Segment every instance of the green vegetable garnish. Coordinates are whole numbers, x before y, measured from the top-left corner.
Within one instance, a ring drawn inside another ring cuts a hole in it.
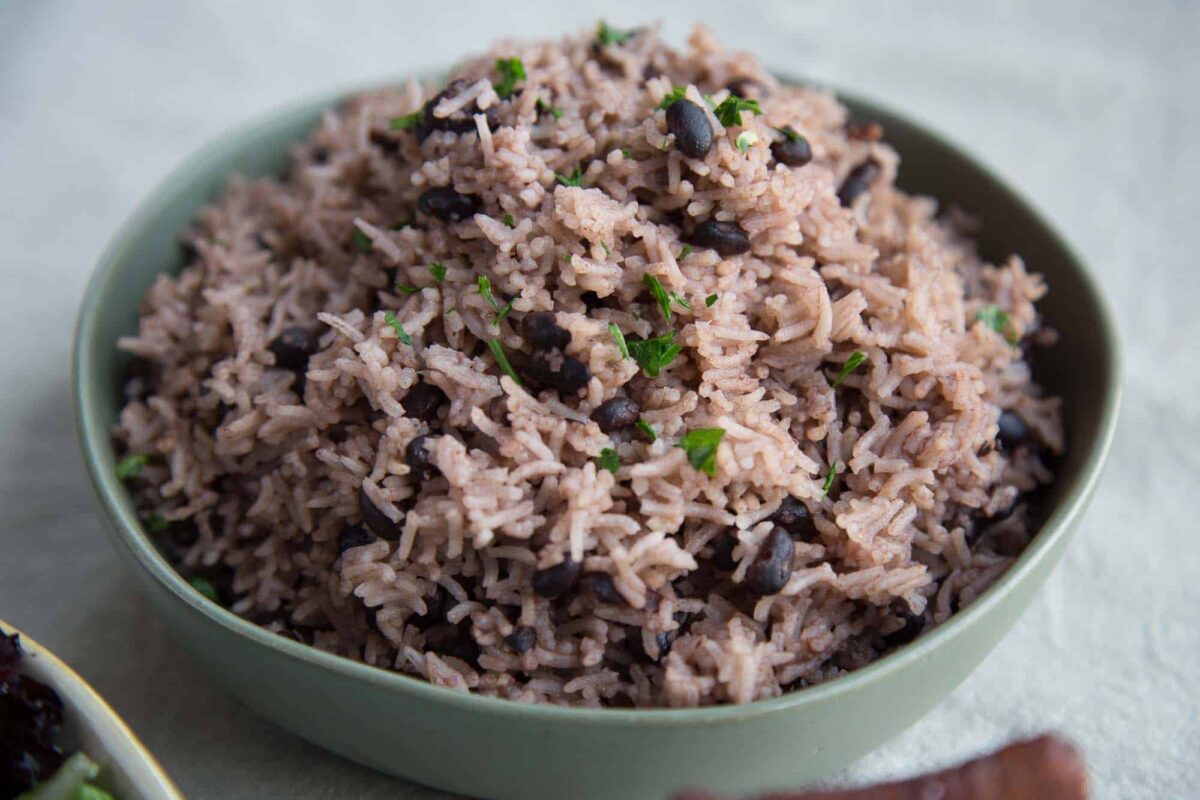
[[[643,369],[646,375],[651,378],[658,377],[662,369],[668,366],[681,351],[682,346],[675,344],[675,331],[670,331],[660,336],[649,339],[626,339],[627,346],[631,355]]]
[[[798,133],[790,126],[786,126],[782,128],[773,128],[779,133],[785,137],[789,141],[799,141],[804,139],[805,137]]]
[[[742,111],[748,111],[760,116],[762,112],[756,100],[748,100],[731,94],[714,109],[714,114],[724,127],[742,126]]]
[[[503,218],[503,222],[507,227],[511,228],[515,228],[515,222],[514,218],[512,214],[506,213]]]
[[[840,464],[836,459],[832,464],[824,480],[822,498],[826,497],[831,488],[836,476],[836,472]]]
[[[667,322],[671,322],[671,310],[670,308],[671,298],[657,277],[647,271],[643,276],[643,281],[657,302]]]
[[[77,752],[64,761],[52,775],[38,784],[28,791],[16,796],[17,800],[113,800],[113,796],[108,792],[91,785],[90,781],[94,780],[100,775],[101,767],[84,752]]]
[[[555,176],[557,182],[564,186],[581,187],[583,174],[580,168],[576,167],[570,175],[564,176],[557,174]]]
[[[561,119],[565,113],[562,110],[548,103],[541,98],[538,98],[536,102],[536,108],[540,111],[551,114],[556,119]]]
[[[677,446],[686,450],[689,463],[696,469],[710,476],[714,476],[716,471],[716,455],[718,446],[726,432],[721,428],[700,428],[691,430],[681,438]]]
[[[598,463],[601,468],[616,474],[620,466],[620,459],[618,454],[614,448],[603,448],[598,458]]]
[[[384,322],[393,328],[401,342],[409,346],[413,346],[413,340],[393,312],[385,312]]]
[[[714,293],[709,295],[705,298],[705,303],[706,307],[712,307],[716,303],[718,299],[718,295]]]
[[[655,442],[658,437],[650,423],[644,419],[639,419],[635,426],[636,427],[644,432],[648,437],[651,443]]]
[[[512,309],[514,300],[510,300],[507,304],[503,305],[495,298],[492,292],[489,279],[485,276],[480,275],[477,279],[478,291],[492,307],[496,311],[497,315],[491,324],[495,327],[498,327],[503,319]]]
[[[611,256],[611,248],[603,241],[599,243],[605,252],[606,256]]]
[[[627,147],[621,147],[620,151],[626,159],[632,159],[632,152],[631,148]]]
[[[496,339],[492,339],[488,341],[488,346],[501,371],[515,382],[519,386],[523,385],[522,382],[511,365],[500,341]]]
[[[624,43],[634,36],[634,31],[622,31],[609,27],[605,21],[601,20],[598,25],[596,39],[600,46],[604,47],[615,44],[619,45]]]
[[[422,109],[402,116],[393,118],[389,120],[389,130],[406,130],[415,127],[420,121],[423,114]]]
[[[679,253],[676,257],[677,261],[681,261],[685,259],[689,254],[693,252],[694,248],[690,244],[685,244],[681,249]]]
[[[197,576],[189,580],[190,585],[210,601],[215,603],[219,603],[218,594],[212,583],[205,578]]]
[[[145,517],[144,524],[148,532],[153,533],[160,533],[168,528],[169,524],[165,518],[157,511],[152,511]]]
[[[371,238],[357,227],[354,227],[352,237],[354,246],[361,252],[371,252],[373,245]]]
[[[134,454],[125,457],[117,463],[115,472],[118,478],[123,481],[137,477],[152,457],[148,454]]]
[[[440,262],[434,261],[427,267],[435,280],[439,283],[443,282],[447,272],[447,268]]]
[[[517,83],[526,79],[526,72],[522,60],[516,57],[504,59],[497,59],[495,66],[500,75],[500,80],[494,87],[498,97],[507,98],[513,94]]]
[[[664,97],[656,107],[656,110],[664,110],[680,99],[684,99],[686,92],[686,87],[673,87]]]
[[[616,324],[617,323],[609,322],[608,329],[612,338],[616,344],[621,356],[626,359],[630,357],[630,351],[624,336],[622,332]]]
[[[750,147],[758,141],[758,135],[752,131],[743,131],[735,138],[735,145],[742,154],[746,153]]]
[[[995,332],[1002,334],[1009,343],[1015,345],[1019,339],[1009,330],[1011,319],[1008,313],[996,305],[992,304],[978,310],[975,315],[977,320],[981,321]]]
[[[673,301],[685,309],[691,309],[691,304],[687,299],[675,292],[672,292],[670,296]]]
[[[415,294],[419,292],[420,288],[412,285],[397,283],[394,287],[396,291],[405,294]]]
[[[831,387],[835,389],[843,382],[845,378],[857,369],[866,359],[866,354],[858,350],[854,350],[843,366]]]

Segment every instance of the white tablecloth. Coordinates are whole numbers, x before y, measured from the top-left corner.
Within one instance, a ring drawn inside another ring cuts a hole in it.
[[[703,20],[735,47],[756,50],[769,65],[834,82],[906,110],[962,143],[1036,200],[1091,263],[1118,309],[1126,348],[1126,401],[1112,461],[1078,538],[1031,610],[982,667],[919,725],[846,770],[846,781],[902,775],[960,759],[1025,732],[1055,728],[1083,746],[1101,799],[1200,797],[1200,552],[1195,507],[1200,461],[1200,380],[1195,353],[1200,337],[1200,261],[1195,254],[1200,192],[1200,6],[1182,2],[1055,5],[1049,2],[888,4],[724,2],[613,2],[603,13],[618,26],[662,17],[668,35],[679,42],[692,20]],[[84,283],[102,246],[138,201],[184,155],[233,123],[309,93],[444,63],[502,33],[536,36],[590,24],[598,11],[564,2],[347,3],[83,2],[41,1],[0,4],[0,571],[0,617],[25,628],[73,664],[114,704],[192,798],[439,797],[318,750],[261,720],[223,694],[176,650],[100,532],[77,456],[68,391],[69,334]]]

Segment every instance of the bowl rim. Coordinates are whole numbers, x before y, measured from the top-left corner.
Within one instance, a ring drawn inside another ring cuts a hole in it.
[[[967,149],[912,116],[823,81],[801,80],[776,71],[782,82],[815,86],[835,93],[839,100],[899,121],[975,166],[1012,204],[1038,221],[1080,279],[1084,293],[1101,320],[1097,337],[1107,370],[1096,438],[1078,445],[1087,449],[1081,471],[1020,556],[977,600],[910,644],[858,670],[823,684],[740,705],[636,709],[543,705],[469,693],[434,685],[420,678],[358,662],[275,634],[200,596],[162,556],[146,534],[113,470],[114,457],[108,430],[89,395],[100,367],[88,355],[87,343],[105,312],[100,302],[121,266],[123,253],[140,234],[161,197],[171,195],[176,182],[206,169],[205,164],[240,149],[241,139],[261,128],[279,126],[286,119],[312,115],[356,93],[396,84],[396,77],[303,96],[227,129],[188,154],[160,180],[124,222],[102,252],[85,289],[72,340],[71,373],[75,421],[86,472],[117,542],[172,595],[208,621],[258,646],[344,677],[462,711],[549,723],[586,722],[591,724],[681,727],[734,722],[801,709],[847,694],[928,657],[944,643],[958,636],[1011,593],[1079,520],[1099,480],[1114,437],[1121,399],[1122,354],[1113,310],[1097,280],[1044,212]],[[416,73],[419,79],[436,72]]]
[[[0,629],[9,634],[19,636],[21,647],[29,661],[37,664],[35,677],[47,684],[61,696],[68,715],[68,725],[74,728],[93,730],[104,745],[108,761],[113,764],[108,770],[118,769],[129,777],[130,782],[141,785],[144,781],[152,781],[163,800],[185,800],[183,795],[155,757],[119,715],[97,691],[69,665],[21,629],[0,619]],[[97,730],[98,724],[84,724],[98,716],[109,729],[102,737]],[[98,755],[89,751],[88,755],[99,762]]]

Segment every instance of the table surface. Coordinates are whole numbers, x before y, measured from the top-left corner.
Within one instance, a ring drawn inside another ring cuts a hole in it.
[[[1200,213],[1200,47],[1200,4],[1063,4],[1035,0],[998,4],[688,2],[657,5],[611,1],[604,14],[618,26],[662,18],[666,35],[680,42],[692,20],[703,20],[732,46],[757,51],[767,64],[844,86],[910,112],[964,145],[1034,199],[1090,262],[1117,309],[1125,343],[1125,404],[1113,454],[1100,490],[1067,556],[1029,611],[981,668],[920,723],[836,777],[848,781],[898,776],[956,761],[1024,733],[1054,728],[1079,743],[1089,760],[1097,799],[1200,797],[1200,555],[1192,500],[1200,465],[1199,279],[1193,240]],[[191,798],[432,798],[444,795],[371,772],[278,730],[223,694],[179,652],[102,535],[78,458],[69,401],[68,353],[71,327],[86,279],[103,245],[143,195],[186,154],[231,124],[307,94],[444,63],[502,33],[537,37],[592,24],[593,4],[456,2],[454,23],[439,19],[447,4],[289,2],[248,9],[232,1],[161,4],[42,1],[0,4],[0,404],[0,617],[24,628],[76,667],[122,713]]]

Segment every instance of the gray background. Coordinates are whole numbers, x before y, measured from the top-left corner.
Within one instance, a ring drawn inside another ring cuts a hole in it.
[[[1127,396],[1112,461],[1077,541],[1030,611],[983,666],[920,724],[846,771],[845,780],[891,777],[960,759],[1024,732],[1056,728],[1083,746],[1101,799],[1200,797],[1200,550],[1194,505],[1200,458],[1199,267],[1194,240],[1200,223],[1199,9],[1192,3],[1062,5],[1035,0],[989,8],[974,3],[804,4],[694,0],[688,3],[608,2],[602,14],[618,26],[662,18],[667,36],[680,42],[692,20],[703,20],[735,47],[756,50],[769,65],[840,84],[910,112],[963,144],[1035,200],[1091,263],[1117,308],[1125,343]],[[536,36],[592,24],[597,6],[556,2],[386,2],[324,4],[7,2],[0,9],[0,616],[26,629],[77,667],[126,718],[192,798],[438,797],[324,753],[253,716],[191,667],[137,593],[101,533],[77,458],[68,390],[69,333],[85,281],[102,246],[142,196],[187,153],[231,124],[313,92],[443,64],[503,33]]]

